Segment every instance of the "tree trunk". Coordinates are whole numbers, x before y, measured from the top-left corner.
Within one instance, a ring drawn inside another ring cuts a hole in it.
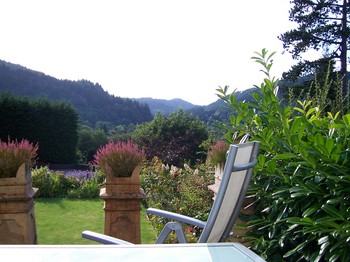
[[[347,51],[348,45],[347,47],[349,36],[350,36],[347,19],[348,14],[348,10],[349,0],[344,0],[343,2],[343,6],[342,27],[342,35],[341,52],[340,56],[341,64],[340,74],[341,74],[343,86],[343,97],[347,97],[348,93],[348,88],[347,67]]]

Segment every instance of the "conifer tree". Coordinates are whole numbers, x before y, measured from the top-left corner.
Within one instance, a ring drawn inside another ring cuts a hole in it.
[[[283,78],[287,80],[294,80],[298,77],[314,73],[325,70],[329,63],[332,65],[339,65],[339,76],[343,81],[343,94],[346,95],[348,83],[347,77],[348,51],[350,47],[350,29],[349,25],[350,17],[350,0],[290,0],[292,6],[289,13],[289,20],[298,24],[296,28],[284,33],[278,37],[283,43],[284,49],[291,53],[294,59],[299,60],[298,64],[292,67],[290,71],[284,74]],[[323,57],[315,61],[302,60],[300,55],[311,49],[323,52]]]

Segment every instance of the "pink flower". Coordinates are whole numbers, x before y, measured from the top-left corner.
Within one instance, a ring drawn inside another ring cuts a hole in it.
[[[103,172],[107,175],[112,174],[119,177],[126,177],[130,176],[138,164],[140,164],[145,155],[143,150],[141,150],[134,144],[130,141],[126,142],[116,141],[116,142],[112,141],[104,146],[100,147],[94,157],[93,163],[99,166]]]
[[[10,140],[10,137],[8,137],[8,142],[2,142],[0,139],[0,177],[11,177],[15,175],[19,167],[24,163],[28,165],[34,164],[36,160],[37,156],[38,147],[37,143],[35,146],[31,143],[28,140],[24,139],[19,142]]]

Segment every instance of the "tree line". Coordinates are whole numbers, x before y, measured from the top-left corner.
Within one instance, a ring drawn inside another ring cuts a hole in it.
[[[38,163],[55,164],[65,164],[77,162],[76,146],[77,148],[78,136],[77,130],[78,124],[78,113],[68,104],[60,102],[54,102],[43,99],[39,100],[31,100],[24,98],[17,98],[6,94],[0,96],[0,137],[1,141],[15,140],[19,141],[23,139],[28,139],[31,143],[39,145],[38,158]]]

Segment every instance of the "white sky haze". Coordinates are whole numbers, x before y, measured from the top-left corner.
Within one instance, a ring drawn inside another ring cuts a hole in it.
[[[168,0],[7,0],[0,0],[0,59],[36,70],[59,79],[79,80],[84,79],[100,84],[103,89],[116,96],[133,98],[146,97],[166,99],[181,98],[197,105],[206,105],[217,100],[215,88],[229,84],[231,92],[235,89],[244,90],[260,83],[263,78],[259,66],[250,59],[254,51],[259,51],[263,48],[277,52],[274,61],[273,74],[278,77],[294,63],[289,54],[282,54],[282,42],[276,37],[292,28],[292,24],[288,21],[289,0],[253,0],[249,1],[219,0]]]

